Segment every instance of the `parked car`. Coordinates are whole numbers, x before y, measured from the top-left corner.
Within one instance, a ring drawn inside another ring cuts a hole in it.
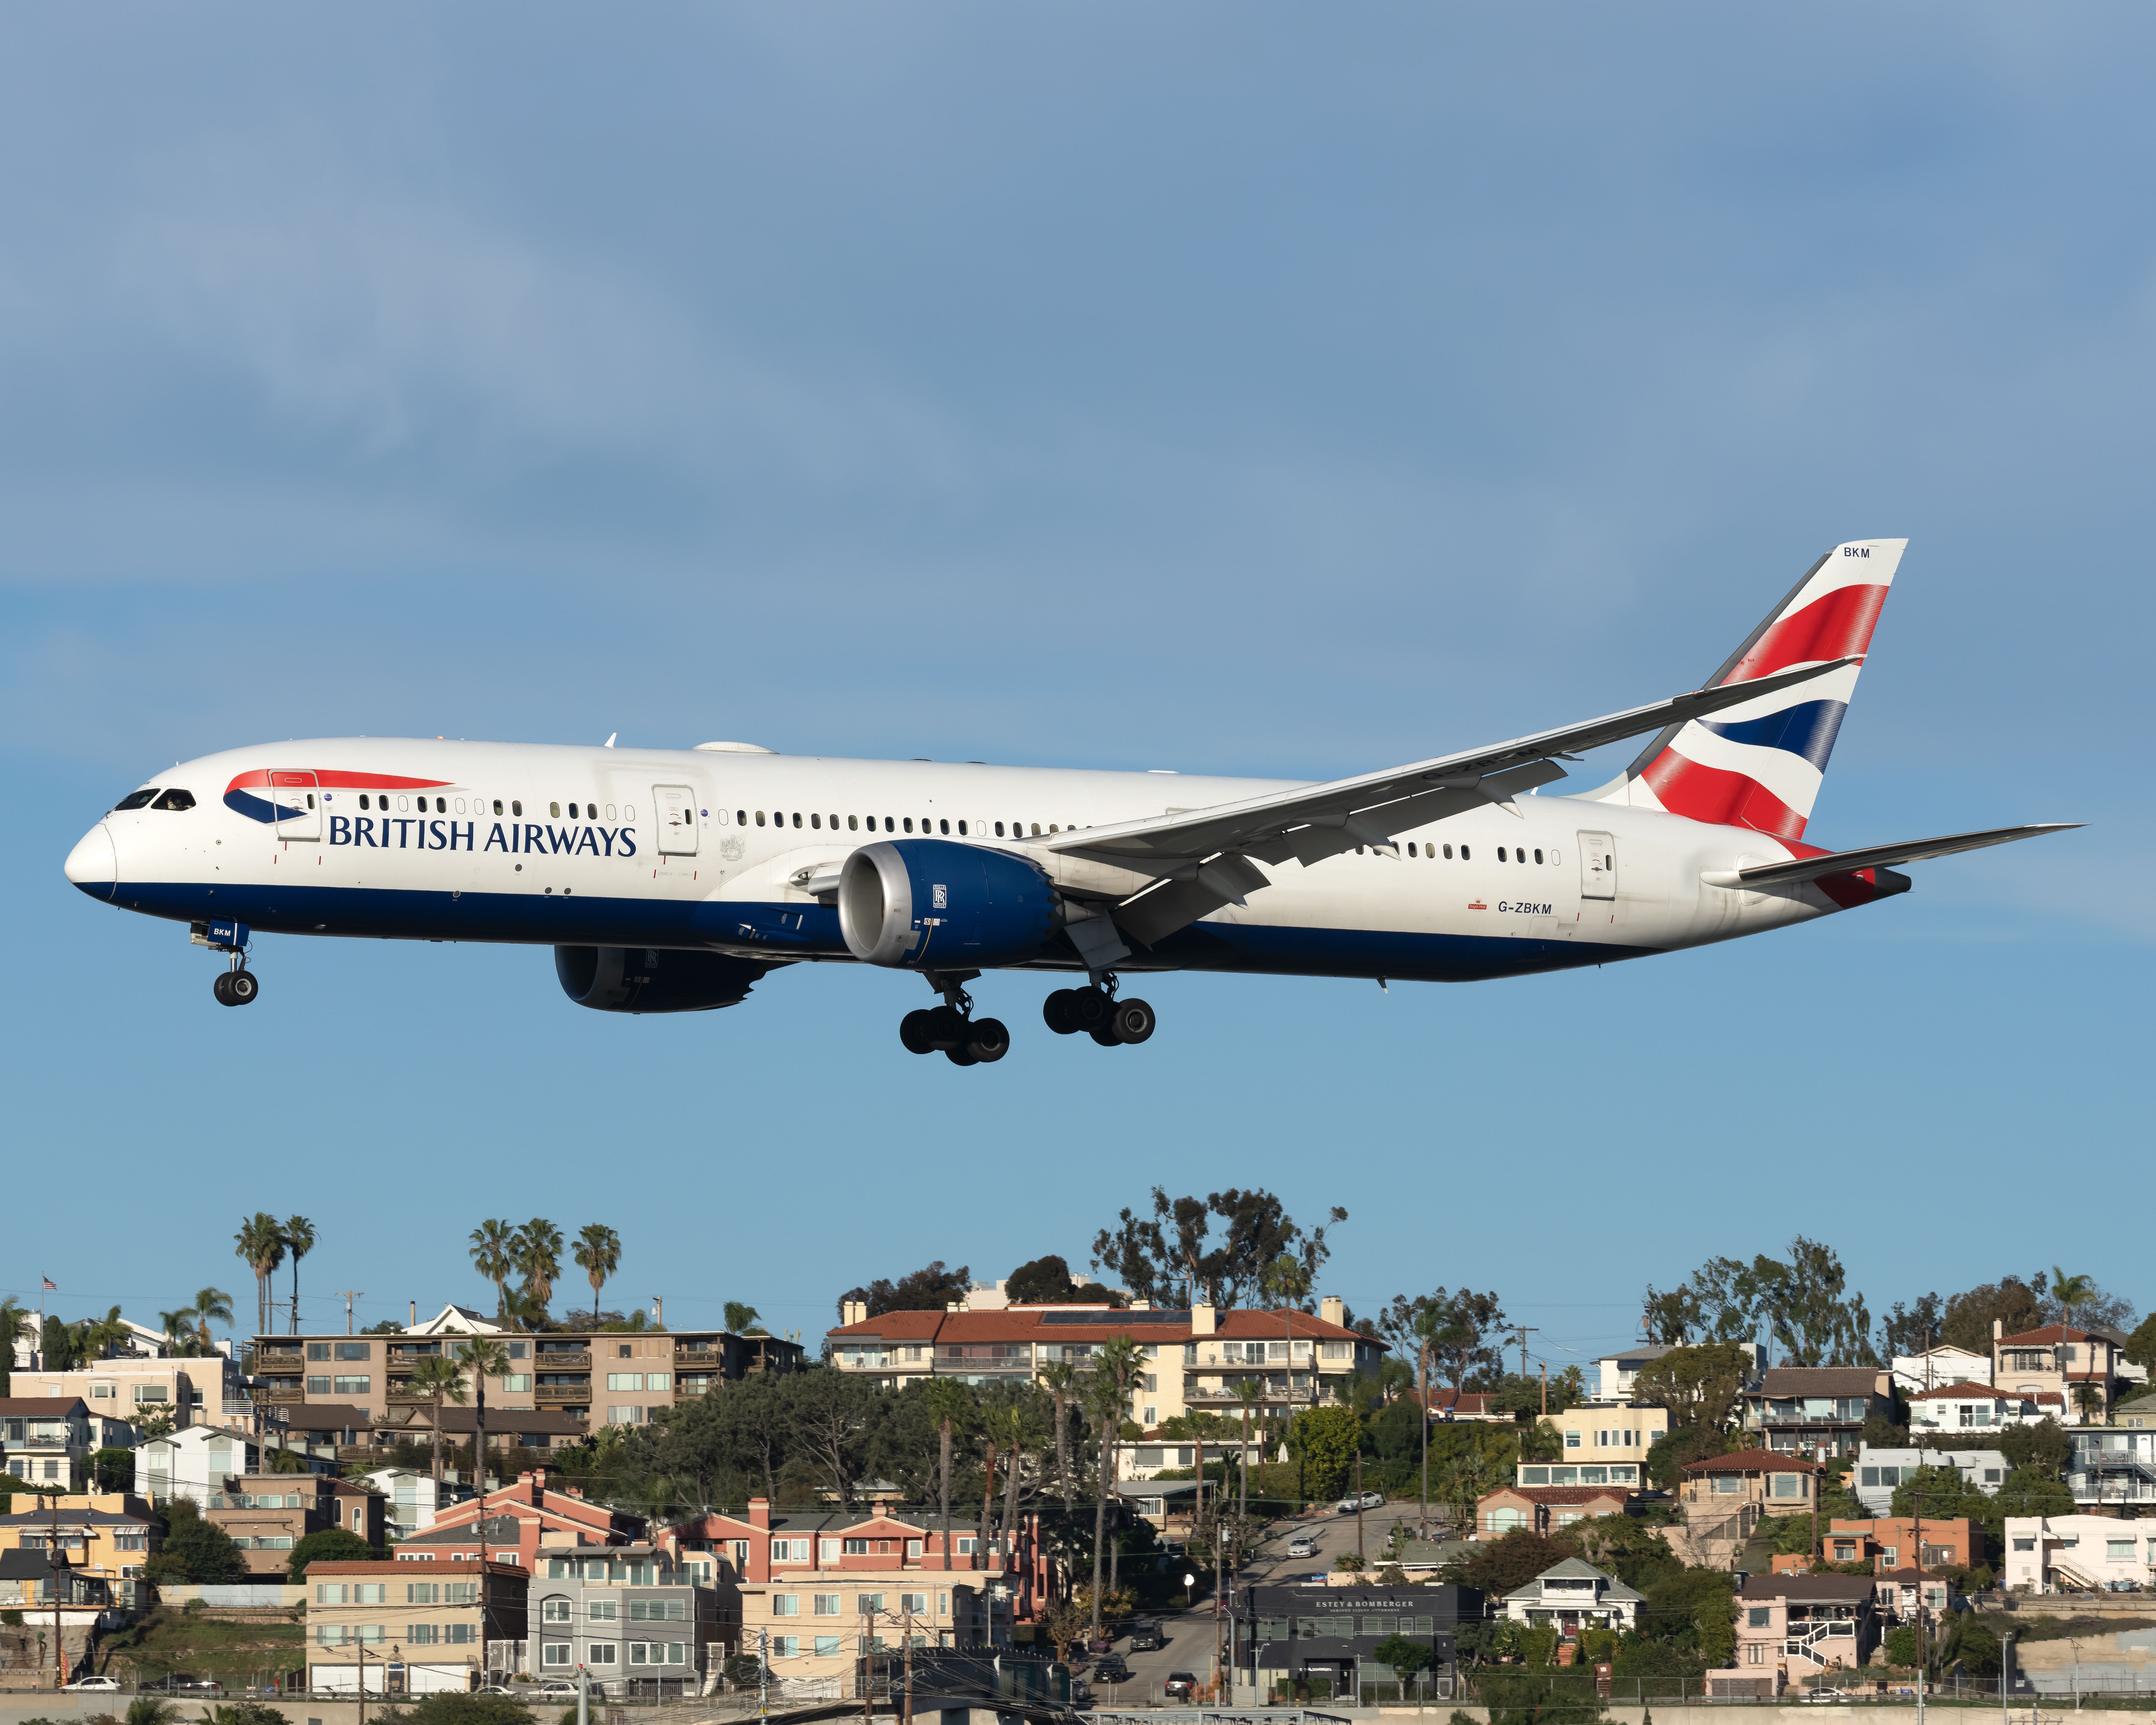
[[[1801,1698],[1806,1702],[1817,1702],[1826,1703],[1847,1702],[1852,1698],[1839,1688],[1826,1686],[1811,1689]]]
[[[577,1685],[565,1679],[555,1678],[545,1681],[541,1684],[537,1692],[539,1698],[545,1700],[574,1700],[578,1693]]]
[[[1192,1672],[1178,1671],[1170,1673],[1164,1681],[1163,1691],[1165,1697],[1171,1700],[1188,1700],[1192,1698],[1197,1686],[1197,1680]]]
[[[90,1676],[64,1685],[64,1689],[69,1692],[107,1692],[119,1691],[122,1686],[118,1679],[109,1676]]]
[[[1070,1701],[1073,1707],[1085,1707],[1092,1705],[1093,1697],[1091,1687],[1085,1678],[1073,1676],[1070,1686]]]
[[[1317,1556],[1317,1544],[1313,1537],[1306,1533],[1297,1535],[1291,1538],[1286,1548],[1286,1556],[1291,1559],[1307,1559]]]
[[[1156,1620],[1140,1618],[1133,1620],[1130,1628],[1129,1647],[1132,1651],[1159,1650],[1164,1644],[1161,1626]]]
[[[516,1692],[507,1686],[498,1684],[486,1684],[480,1686],[472,1692],[488,1695],[511,1695]]]
[[[222,1685],[215,1679],[184,1672],[173,1672],[160,1681],[141,1686],[175,1693],[218,1695],[222,1693]]]
[[[1091,1680],[1097,1684],[1120,1684],[1131,1681],[1131,1673],[1127,1665],[1120,1656],[1110,1652],[1096,1661],[1091,1673]]]

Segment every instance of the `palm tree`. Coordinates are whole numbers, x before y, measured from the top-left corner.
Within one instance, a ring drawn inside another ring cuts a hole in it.
[[[953,1436],[957,1426],[965,1422],[971,1411],[971,1399],[965,1387],[952,1378],[932,1378],[923,1390],[930,1417],[938,1430],[939,1443],[938,1491],[943,1538],[942,1548],[947,1571],[952,1567],[953,1553],[950,1503]]]
[[[250,1219],[244,1219],[241,1230],[234,1235],[236,1255],[248,1262],[255,1276],[258,1297],[258,1321],[255,1333],[263,1334],[267,1328],[270,1299],[270,1278],[282,1262],[285,1249],[280,1224],[266,1212],[258,1212]]]
[[[2063,1323],[2071,1327],[2075,1307],[2087,1301],[2093,1292],[2095,1286],[2093,1279],[2087,1276],[2068,1276],[2055,1265],[2052,1273],[2051,1293],[2061,1307]]]
[[[1247,1517],[1248,1488],[1250,1474],[1249,1449],[1253,1411],[1258,1412],[1262,1424],[1263,1384],[1254,1377],[1247,1374],[1235,1380],[1235,1393],[1240,1407],[1242,1420],[1242,1463],[1238,1516]]]
[[[1006,1473],[1005,1500],[1002,1530],[1004,1568],[1007,1574],[1014,1568],[1014,1543],[1018,1525],[1017,1508],[1021,1470],[1026,1453],[1038,1435],[1032,1408],[1023,1402],[1015,1402],[993,1410],[988,1417],[989,1435],[1002,1451]]]
[[[206,1287],[198,1291],[190,1312],[197,1325],[197,1336],[202,1353],[205,1356],[215,1353],[215,1343],[209,1326],[212,1321],[221,1322],[229,1327],[235,1324],[230,1295],[213,1287]]]
[[[506,1316],[507,1308],[507,1281],[515,1271],[516,1228],[504,1219],[485,1220],[470,1235],[470,1255],[480,1273],[496,1286],[498,1316]]]
[[[1127,1336],[1115,1336],[1102,1344],[1094,1354],[1086,1399],[1088,1409],[1099,1423],[1101,1440],[1093,1564],[1091,1635],[1097,1640],[1101,1629],[1102,1598],[1102,1559],[1106,1535],[1107,1506],[1116,1474],[1116,1447],[1122,1423],[1127,1412],[1127,1388],[1142,1357],[1138,1343]]]
[[[433,1477],[439,1488],[443,1475],[443,1415],[444,1398],[463,1404],[466,1399],[464,1369],[456,1359],[434,1356],[419,1358],[413,1367],[407,1386],[409,1390],[431,1396],[433,1405]]]
[[[593,1291],[593,1325],[595,1329],[599,1322],[600,1299],[603,1284],[619,1266],[621,1248],[619,1235],[612,1229],[594,1222],[585,1226],[580,1232],[573,1253],[575,1262],[586,1271]]]
[[[151,1695],[141,1695],[129,1705],[123,1717],[123,1725],[177,1725],[185,1717],[181,1707],[172,1701]]]
[[[299,1262],[317,1244],[315,1225],[305,1216],[295,1215],[287,1219],[283,1225],[282,1237],[291,1260],[292,1281],[290,1334],[299,1335],[297,1278]]]
[[[475,1397],[475,1419],[472,1472],[479,1503],[478,1526],[483,1558],[485,1482],[485,1379],[490,1376],[501,1377],[507,1372],[510,1362],[504,1345],[487,1336],[473,1336],[457,1345],[453,1358],[471,1378]]]
[[[563,1240],[560,1230],[545,1219],[534,1219],[516,1232],[513,1258],[539,1311],[543,1313],[550,1303],[554,1283],[560,1271],[560,1253]]]
[[[131,1331],[122,1317],[121,1307],[114,1304],[103,1319],[89,1322],[83,1327],[83,1343],[88,1358],[99,1359],[110,1357],[111,1349],[129,1340]]]
[[[161,1325],[173,1358],[190,1353],[194,1345],[190,1332],[196,1314],[192,1307],[184,1307],[177,1310],[159,1312]]]
[[[1040,1379],[1052,1398],[1054,1414],[1054,1435],[1060,1485],[1067,1521],[1073,1510],[1073,1485],[1068,1441],[1068,1414],[1070,1403],[1078,1386],[1079,1374],[1074,1364],[1059,1360],[1041,1368]]]
[[[735,1301],[727,1301],[723,1305],[723,1327],[730,1332],[744,1335],[761,1327],[760,1314],[753,1306]]]

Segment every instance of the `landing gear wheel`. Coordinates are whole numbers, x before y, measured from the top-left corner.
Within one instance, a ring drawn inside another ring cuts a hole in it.
[[[1134,1045],[1143,1043],[1152,1034],[1157,1024],[1157,1018],[1149,1004],[1142,999],[1132,998],[1115,1002],[1111,1014],[1108,1026],[1121,1043]]]
[[[1096,1044],[1104,1047],[1114,1048],[1122,1045],[1122,1040],[1110,1025],[1104,1024],[1087,1033]]]
[[[932,1037],[930,1009],[921,1009],[906,1013],[901,1019],[899,1033],[901,1042],[908,1051],[917,1055],[924,1055],[936,1051],[936,1045]]]
[[[213,990],[214,997],[220,1004],[229,1006],[234,1004],[228,989],[233,973],[223,972],[217,974],[213,981]]]
[[[963,1067],[979,1064],[979,1057],[973,1054],[968,1047],[954,1045],[944,1050],[947,1058],[953,1065]]]
[[[1108,1022],[1111,1003],[1107,994],[1099,988],[1090,988],[1070,991],[1068,1010],[1070,1020],[1076,1030],[1096,1032]]]
[[[259,983],[254,973],[244,968],[228,973],[226,980],[226,1004],[236,1006],[251,1004],[259,995]]]
[[[967,1019],[956,1009],[947,1004],[927,1009],[927,1036],[932,1048],[948,1053],[962,1048],[967,1038],[969,1028]]]
[[[1073,1015],[1071,1004],[1075,990],[1059,989],[1050,993],[1043,1002],[1043,1019],[1051,1031],[1060,1035],[1072,1034],[1080,1028]]]
[[[989,1018],[973,1021],[969,1027],[970,1034],[964,1049],[978,1063],[992,1063],[1003,1058],[1010,1047],[1011,1038],[1007,1027],[998,1019]]]

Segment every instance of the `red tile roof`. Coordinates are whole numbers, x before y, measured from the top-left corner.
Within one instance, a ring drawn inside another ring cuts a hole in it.
[[[0,1397],[0,1414],[20,1417],[57,1417],[85,1407],[80,1397],[59,1396],[56,1397]]]
[[[1620,1486],[1584,1486],[1565,1487],[1503,1486],[1483,1496],[1477,1504],[1485,1504],[1508,1497],[1543,1505],[1577,1505],[1606,1499],[1625,1502],[1634,1495],[1630,1488]]]
[[[834,1337],[854,1336],[882,1339],[932,1340],[947,1314],[941,1312],[890,1312],[855,1324],[835,1327],[827,1333]]]
[[[1430,1411],[1450,1411],[1464,1414],[1484,1414],[1489,1411],[1487,1394],[1442,1389],[1431,1390],[1427,1396],[1426,1405]],[[1419,1397],[1421,1393],[1411,1390],[1408,1393],[1411,1399]]]
[[[2093,1339],[2087,1332],[2068,1326],[2053,1325],[1999,1338],[1996,1346],[2059,1344],[2085,1342]]]
[[[1911,1394],[1908,1399],[1948,1398],[2011,1400],[2025,1399],[2020,1394],[1969,1379],[1956,1384]]]
[[[1761,1471],[1793,1471],[1818,1474],[1825,1471],[1820,1464],[1787,1454],[1755,1448],[1686,1464],[1681,1468],[1682,1473],[1707,1475]]]

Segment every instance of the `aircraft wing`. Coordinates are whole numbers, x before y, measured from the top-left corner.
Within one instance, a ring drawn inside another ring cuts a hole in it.
[[[1813,880],[1823,876],[1932,859],[2078,828],[2079,822],[2030,824],[1851,850],[1738,870],[1712,871],[1708,884],[1758,887]]]
[[[1327,844],[1320,855],[1363,844],[1386,846],[1394,834],[1484,803],[1508,804],[1515,793],[1565,775],[1550,762],[1757,698],[1856,662],[1845,658],[1754,680],[1682,694],[1664,701],[1518,739],[1354,777],[1178,814],[1065,833],[1045,842],[1047,849],[1145,870],[1147,863],[1206,857],[1235,850],[1280,862],[1300,852],[1286,836],[1301,827],[1345,842]]]

